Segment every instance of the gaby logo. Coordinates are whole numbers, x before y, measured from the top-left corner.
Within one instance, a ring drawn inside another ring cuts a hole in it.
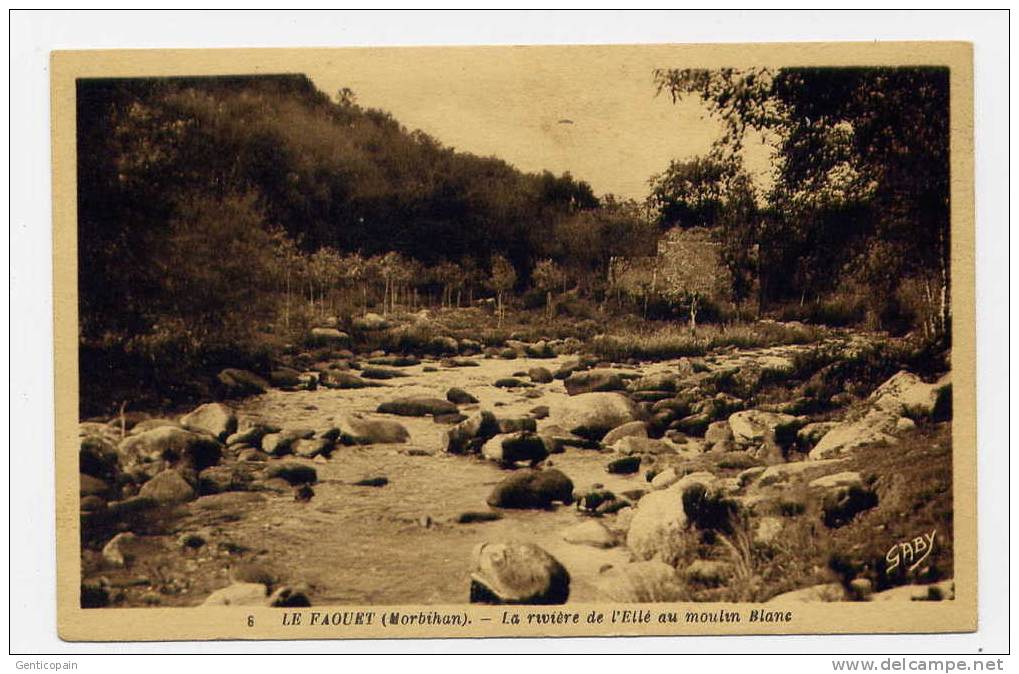
[[[894,544],[886,553],[887,568],[886,573],[890,574],[901,566],[909,564],[905,573],[911,573],[928,558],[933,550],[937,530],[932,530],[929,534],[925,533],[910,540]]]

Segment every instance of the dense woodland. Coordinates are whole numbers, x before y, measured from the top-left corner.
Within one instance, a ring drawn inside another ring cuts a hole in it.
[[[716,235],[731,282],[723,302],[702,315],[722,322],[766,316],[921,334],[942,341],[949,325],[948,69],[793,69],[774,70],[662,70],[653,74],[661,95],[699,98],[724,129],[709,156],[676,161],[649,180],[649,195],[643,203],[600,194],[571,174],[523,173],[500,159],[454,151],[423,132],[406,130],[386,112],[361,107],[349,89],[328,96],[301,75],[78,81],[78,207],[82,410],[107,406],[140,382],[164,387],[187,372],[256,364],[326,319],[343,322],[360,313],[475,305],[483,298],[499,305],[492,319],[502,321],[504,304],[553,317],[647,315],[648,294],[655,295],[653,319],[685,320],[705,302],[695,287],[651,287],[623,293],[612,287],[614,260],[652,258],[661,232],[672,227],[707,227]],[[749,130],[760,132],[775,148],[775,185],[763,192],[745,172],[741,152]]]

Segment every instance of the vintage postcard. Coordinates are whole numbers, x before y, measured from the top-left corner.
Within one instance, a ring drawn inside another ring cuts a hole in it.
[[[59,631],[72,641],[952,632],[977,629],[972,47],[964,43],[857,43],[57,52],[52,55]]]

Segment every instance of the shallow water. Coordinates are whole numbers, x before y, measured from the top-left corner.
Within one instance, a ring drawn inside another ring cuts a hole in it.
[[[562,530],[585,519],[573,506],[559,506],[551,510],[502,510],[503,520],[459,525],[450,520],[462,512],[490,510],[485,501],[494,484],[509,474],[506,470],[478,458],[444,455],[439,446],[447,426],[434,423],[430,418],[393,417],[405,425],[412,436],[408,444],[337,448],[327,463],[313,463],[320,477],[311,503],[296,503],[290,495],[271,496],[260,513],[223,526],[223,533],[265,552],[259,557],[286,571],[287,580],[311,584],[314,603],[365,603],[380,604],[459,603],[467,600],[468,572],[472,549],[482,542],[523,541],[536,543],[560,560],[572,576],[570,601],[589,601],[595,599],[593,582],[601,567],[628,562],[630,554],[623,546],[606,550],[563,542]],[[493,381],[539,364],[554,371],[565,358],[554,359],[478,360],[480,366],[423,372],[423,365],[400,369],[410,376],[387,381],[385,387],[354,390],[273,391],[245,402],[238,414],[290,426],[325,427],[351,413],[373,414],[378,403],[405,395],[431,395],[442,399],[450,385],[462,387],[480,400],[480,404],[460,407],[467,415],[474,408],[492,409],[499,417],[525,416],[535,405],[547,405],[567,395],[561,381],[536,386],[542,397],[526,398],[523,389],[508,390],[492,387]],[[647,485],[640,476],[608,475],[604,467],[610,457],[597,451],[570,448],[549,460],[579,487],[599,482],[617,493]],[[380,488],[352,486],[354,480],[379,475],[387,477],[390,483]],[[433,454],[424,456],[408,455],[407,449],[421,449]],[[433,521],[429,527],[421,523],[425,515]],[[611,527],[612,516],[602,519]]]

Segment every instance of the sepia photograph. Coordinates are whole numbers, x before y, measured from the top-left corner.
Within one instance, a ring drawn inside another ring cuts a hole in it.
[[[174,53],[55,54],[54,106],[65,104],[68,189],[60,192],[69,220],[65,265],[69,341],[57,377],[70,386],[69,435],[56,490],[75,494],[60,535],[72,536],[73,559],[62,567],[82,639],[91,620],[116,609],[236,608],[228,622],[335,637],[382,622],[445,637],[485,628],[507,636],[523,620],[530,635],[586,620],[590,633],[775,632],[975,628],[975,553],[972,521],[959,523],[960,498],[971,511],[975,488],[972,310],[972,243],[971,169],[957,154],[973,151],[959,124],[972,117],[971,51],[959,42],[895,48],[846,44],[838,51],[755,46],[503,47],[208,53],[211,70]],[[797,624],[798,612],[853,605],[874,606],[874,615],[938,615],[940,622]]]

